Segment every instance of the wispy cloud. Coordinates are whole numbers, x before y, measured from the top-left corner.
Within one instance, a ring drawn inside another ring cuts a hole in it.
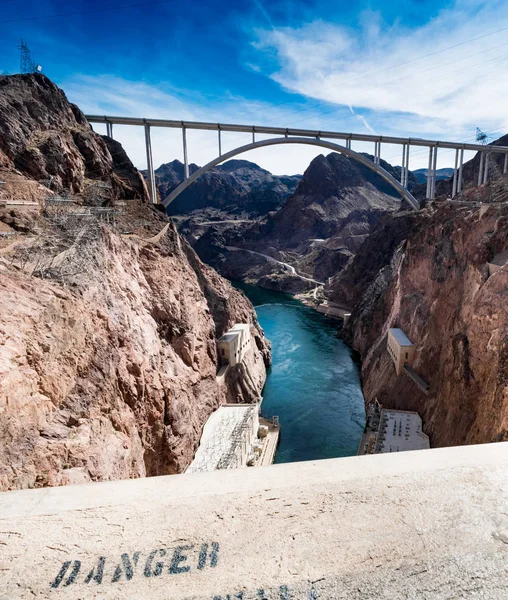
[[[376,132],[371,126],[367,120],[363,115],[356,113],[351,105],[349,105],[349,107],[351,114],[355,116],[364,126],[368,131],[374,134],[376,134]]]
[[[360,20],[359,28],[355,30],[321,21],[311,22],[299,28],[284,27],[257,32],[255,46],[261,54],[267,52],[271,60],[276,56],[280,67],[269,75],[288,90],[331,103],[375,111],[380,121],[390,118],[391,128],[402,129],[405,122],[418,129],[430,121],[441,131],[453,136],[472,130],[475,124],[488,128],[508,127],[505,98],[508,94],[508,45],[506,38],[508,27],[508,3],[504,0],[457,0],[451,8],[444,9],[431,20],[413,29],[406,28],[398,24],[381,24],[379,14],[367,13]],[[356,115],[370,131],[373,119]]]

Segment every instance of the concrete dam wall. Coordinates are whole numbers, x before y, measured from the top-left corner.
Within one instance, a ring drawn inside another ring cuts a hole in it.
[[[261,599],[372,598],[393,600],[411,598],[507,598],[506,568],[508,556],[508,443],[485,445],[328,460],[243,469],[10,492],[0,494],[0,598],[140,598]]]

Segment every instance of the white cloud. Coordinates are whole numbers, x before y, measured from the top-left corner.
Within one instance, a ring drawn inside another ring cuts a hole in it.
[[[374,121],[375,128],[382,133],[405,130],[412,134],[441,134],[451,140],[474,134],[476,124],[488,130],[508,128],[506,108],[508,55],[507,30],[488,36],[493,31],[508,28],[508,3],[504,0],[458,0],[451,8],[443,10],[431,20],[415,29],[407,29],[398,24],[380,26],[378,15],[368,14],[363,16],[359,29],[355,30],[319,21],[297,28],[287,27],[257,32],[258,38],[255,46],[260,53],[267,52],[272,60],[275,51],[279,64],[279,69],[270,76],[287,90],[331,103],[375,111],[375,118],[363,123],[368,129]]]

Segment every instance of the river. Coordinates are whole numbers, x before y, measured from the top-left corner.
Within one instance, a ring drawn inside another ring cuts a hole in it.
[[[268,416],[278,415],[281,425],[281,436],[275,462],[282,463],[356,455],[365,422],[364,402],[360,384],[359,365],[353,360],[350,348],[336,337],[338,322],[312,310],[289,296],[234,281],[235,286],[244,291],[255,307],[259,322],[272,345],[273,363],[268,373],[263,393],[262,414]]]

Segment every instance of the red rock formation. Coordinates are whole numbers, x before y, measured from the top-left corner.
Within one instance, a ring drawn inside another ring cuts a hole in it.
[[[444,203],[412,215],[399,215],[370,237],[347,269],[336,278],[328,292],[330,299],[343,304],[356,304],[352,317],[344,332],[346,338],[359,352],[362,359],[362,376],[365,399],[369,401],[377,397],[381,403],[391,407],[418,411],[423,417],[425,431],[430,435],[433,446],[479,443],[508,439],[508,265],[489,278],[487,263],[494,255],[508,247],[508,206],[504,204],[493,205],[481,219],[477,210]],[[428,397],[404,374],[398,377],[386,349],[386,336],[389,327],[400,327],[417,346],[414,370],[431,385]]]
[[[0,490],[175,473],[183,470],[191,461],[207,417],[224,401],[256,401],[262,389],[271,353],[247,298],[201,262],[164,215],[148,204],[142,179],[117,143],[107,143],[90,129],[78,109],[68,104],[62,92],[41,75],[0,77],[0,134],[5,172],[11,181],[30,181],[53,173],[57,188],[70,187],[75,205],[5,208],[0,210],[0,225],[15,233],[15,237],[0,237]],[[242,365],[231,368],[222,384],[215,377],[220,366],[215,340],[236,322],[250,322],[253,342]],[[114,225],[83,213],[89,199],[85,192],[93,172],[110,186],[104,205],[117,208]]]

